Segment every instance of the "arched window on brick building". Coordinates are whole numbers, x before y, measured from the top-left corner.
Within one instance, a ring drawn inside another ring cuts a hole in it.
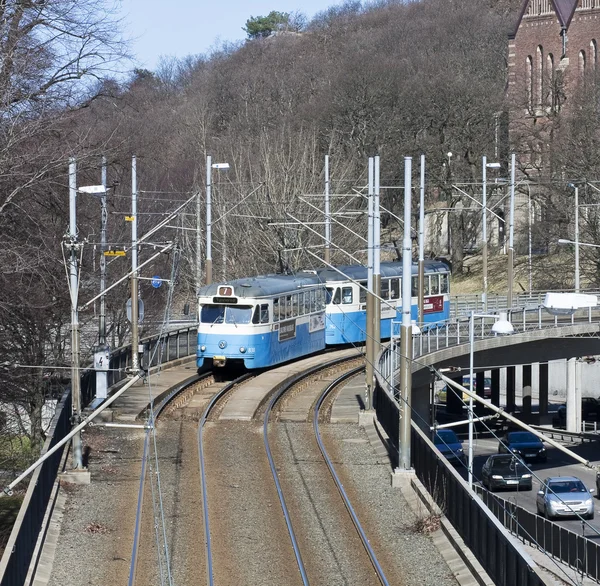
[[[586,55],[584,49],[579,52],[578,62],[578,66],[579,76],[580,80],[583,80],[585,76],[586,70]]]
[[[546,60],[546,73],[544,105],[554,110],[556,103],[556,80],[554,66],[554,58],[552,53],[548,53]]]
[[[536,70],[535,97],[535,103],[536,107],[540,107],[543,103],[544,77],[544,68],[543,49],[541,45],[539,45],[536,50]]]
[[[595,39],[591,39],[593,40],[590,43],[590,65],[593,72],[595,72],[597,68],[598,54],[597,43]]]
[[[528,56],[526,60],[526,81],[527,103],[528,110],[532,110],[533,106],[533,60],[531,56]]]

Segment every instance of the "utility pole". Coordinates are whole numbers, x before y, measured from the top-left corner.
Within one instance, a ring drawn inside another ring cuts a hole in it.
[[[211,197],[211,168],[212,170],[211,156],[207,156],[206,161],[206,259],[205,263],[206,277],[206,284],[212,284],[212,238]]]
[[[132,229],[132,245],[131,249],[132,253],[131,260],[132,258],[131,291],[131,316],[132,338],[132,356],[131,367],[133,376],[135,376],[140,372],[139,351],[139,337],[138,324],[139,314],[138,291],[138,253],[137,230],[137,169],[136,156],[132,156],[132,213],[131,221]]]
[[[373,267],[374,213],[373,209],[374,181],[374,162],[372,156],[368,161],[368,212],[367,267],[368,270],[366,320],[366,366],[367,408],[371,410],[372,406],[374,371],[374,336],[373,327],[374,323],[373,316],[374,312],[373,281]]]
[[[400,469],[407,470],[411,469],[411,424],[412,382],[411,364],[412,360],[411,292],[412,270],[411,221],[412,157],[405,157],[404,198],[404,230],[402,259],[403,265],[402,292],[401,352],[400,363],[400,402],[399,441]]]
[[[420,181],[419,223],[419,250],[418,273],[418,323],[424,323],[424,237],[425,221],[424,217],[425,207],[424,199],[425,189],[425,156],[423,153],[421,156]]]
[[[324,205],[325,209],[325,252],[324,257],[326,263],[330,263],[331,231],[330,199],[329,163],[329,155],[325,155],[325,201]]]
[[[76,206],[77,187],[76,182],[76,158],[70,158],[69,163],[69,229],[66,246],[70,249],[69,274],[69,283],[71,303],[71,383],[72,405],[72,425],[78,425],[81,418],[81,395],[79,362],[80,358],[79,324],[78,317],[78,262],[77,257],[79,246],[77,239]],[[79,470],[83,468],[82,456],[81,433],[73,435],[72,446],[72,469]]]

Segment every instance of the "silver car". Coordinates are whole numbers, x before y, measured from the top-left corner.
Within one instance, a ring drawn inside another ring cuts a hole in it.
[[[536,506],[538,514],[543,515],[549,519],[567,516],[580,516],[586,519],[594,519],[593,489],[588,490],[579,478],[570,476],[550,477],[545,479],[541,488],[537,493]]]

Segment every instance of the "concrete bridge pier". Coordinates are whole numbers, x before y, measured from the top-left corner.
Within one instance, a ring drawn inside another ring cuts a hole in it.
[[[581,404],[582,393],[581,392],[581,366],[579,360],[575,357],[567,359],[566,380],[567,412],[566,415],[566,430],[572,432],[581,432],[581,423],[582,419]]]

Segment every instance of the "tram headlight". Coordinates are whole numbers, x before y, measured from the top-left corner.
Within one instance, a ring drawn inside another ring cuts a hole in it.
[[[244,354],[245,352],[246,354],[246,348],[243,346],[239,348],[240,353]]]
[[[201,352],[205,352],[206,351],[206,347],[207,346],[204,345],[200,346],[200,350]]]

